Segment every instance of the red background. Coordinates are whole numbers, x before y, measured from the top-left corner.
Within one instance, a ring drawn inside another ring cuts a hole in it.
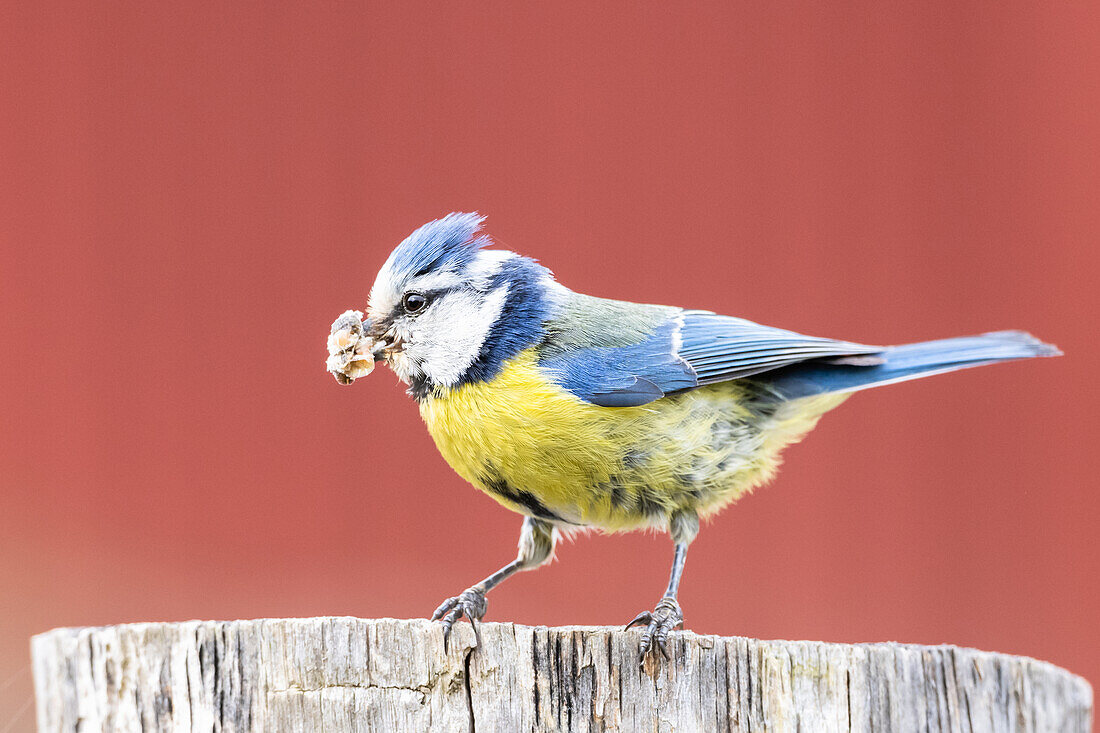
[[[388,249],[422,222],[452,210],[480,210],[501,243],[542,260],[571,288],[607,296],[707,308],[819,335],[886,344],[1006,328],[1025,328],[1063,347],[1067,357],[969,371],[857,395],[791,451],[779,480],[710,523],[692,548],[681,596],[690,627],[700,632],[845,641],[949,642],[1041,657],[1100,680],[1097,405],[1098,73],[1097,3],[979,4],[944,2],[598,8],[589,3],[360,7],[356,4],[6,3],[0,11],[0,235],[3,239],[0,374],[0,729],[30,696],[27,637],[54,626],[170,619],[316,615],[419,616],[512,557],[519,519],[463,483],[441,460],[397,380],[384,370],[347,389],[323,372],[325,333],[339,311],[361,306]],[[658,600],[672,553],[666,537],[588,535],[560,549],[555,565],[511,581],[491,596],[489,618],[537,624],[619,624]]]

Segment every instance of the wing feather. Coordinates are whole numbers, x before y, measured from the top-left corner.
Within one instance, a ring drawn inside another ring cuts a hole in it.
[[[551,379],[586,402],[609,407],[644,405],[668,394],[714,383],[745,377],[811,360],[859,359],[861,364],[880,364],[881,347],[804,335],[706,311],[657,308],[584,297],[573,300],[570,314],[548,325],[551,336],[541,346],[540,366]],[[646,327],[639,333],[637,317],[629,324],[635,335],[623,344],[624,328],[616,328],[615,318],[592,318],[593,313],[621,318],[631,315],[631,308],[644,309]],[[584,344],[568,340],[581,329],[587,329]],[[607,335],[602,337],[594,336],[596,322]]]
[[[882,351],[882,347],[808,336],[785,330],[761,325],[744,319],[719,315],[706,311],[683,311],[681,330],[681,344],[676,353],[688,363],[696,373],[699,385],[707,384],[745,377],[811,359],[877,354]]]

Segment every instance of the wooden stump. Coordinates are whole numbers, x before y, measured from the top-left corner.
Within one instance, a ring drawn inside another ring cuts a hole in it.
[[[57,629],[35,637],[32,644],[39,731],[61,731],[554,731],[558,730],[685,731],[1089,731],[1093,691],[1083,679],[1039,660],[947,646],[769,641],[675,633],[670,641],[670,659],[638,664],[639,632],[599,627],[534,628],[504,623],[483,624],[479,648],[468,624],[458,627],[446,652],[439,627],[423,620],[328,618],[134,624],[99,628]]]

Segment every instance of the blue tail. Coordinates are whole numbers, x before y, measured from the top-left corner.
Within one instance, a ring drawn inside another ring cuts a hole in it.
[[[852,363],[831,363],[822,360],[805,362],[762,375],[783,397],[790,399],[834,392],[848,392],[971,367],[1024,358],[1061,355],[1057,348],[1021,331],[1002,331],[973,336],[923,342],[885,348],[878,356],[882,362],[860,365],[858,356]]]

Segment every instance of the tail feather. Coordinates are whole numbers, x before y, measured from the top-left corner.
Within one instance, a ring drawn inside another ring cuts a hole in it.
[[[1035,357],[1057,356],[1062,353],[1054,346],[1042,342],[1024,331],[1001,331],[972,336],[886,347],[880,355],[882,363],[866,365],[810,361],[768,373],[768,381],[777,392],[788,399],[838,392],[848,392],[966,368],[1005,361]]]

